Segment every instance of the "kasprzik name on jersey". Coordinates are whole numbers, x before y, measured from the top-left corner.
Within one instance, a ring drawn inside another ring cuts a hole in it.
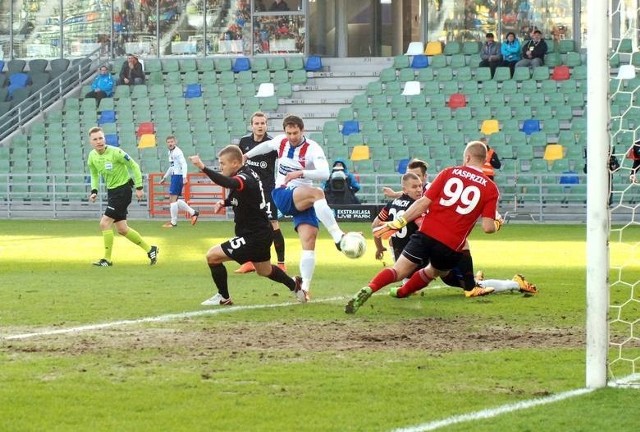
[[[479,175],[469,171],[463,170],[459,168],[454,168],[452,172],[455,175],[459,177],[463,177],[480,184],[484,186],[486,186],[487,182],[487,179]]]

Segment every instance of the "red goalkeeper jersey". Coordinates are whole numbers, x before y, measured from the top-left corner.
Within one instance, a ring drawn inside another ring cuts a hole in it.
[[[467,166],[458,166],[444,169],[437,176],[424,195],[432,201],[427,212],[424,217],[420,231],[457,251],[461,250],[467,237],[480,217],[495,218],[499,192],[496,184],[483,174],[481,169]]]

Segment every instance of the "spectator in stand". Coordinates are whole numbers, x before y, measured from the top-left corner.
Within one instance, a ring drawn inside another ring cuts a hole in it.
[[[495,42],[493,33],[486,33],[486,42],[482,45],[481,54],[481,61],[479,65],[481,67],[489,67],[491,71],[491,77],[493,78],[496,68],[502,64],[501,45]]]
[[[521,59],[521,46],[519,41],[516,36],[514,32],[509,32],[506,36],[505,41],[501,44],[502,64],[500,65],[504,66],[509,67],[511,71],[511,75],[513,76],[515,66]]]
[[[94,79],[91,86],[92,90],[85,95],[85,98],[96,98],[96,107],[99,107],[102,98],[109,97],[113,96],[113,89],[115,84],[111,75],[108,70],[106,66],[102,65],[99,69],[98,75]]]
[[[145,80],[145,76],[142,65],[139,61],[137,57],[131,54],[127,54],[127,60],[122,66],[119,76],[119,85],[131,85],[144,84]]]
[[[493,181],[495,176],[495,170],[501,168],[501,162],[497,154],[494,149],[489,146],[488,141],[486,137],[482,137],[479,141],[484,143],[487,148],[487,153],[486,157],[485,162],[482,169],[484,174]]]
[[[531,39],[522,45],[522,59],[516,63],[515,67],[526,67],[533,68],[544,65],[544,57],[548,48],[546,43],[542,38],[541,30],[535,29],[531,35]]]
[[[269,9],[271,11],[288,11],[290,10],[288,4],[283,0],[275,0],[272,4]]]

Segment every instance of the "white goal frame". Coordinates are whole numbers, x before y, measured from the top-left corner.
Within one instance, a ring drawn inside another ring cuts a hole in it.
[[[608,90],[609,74],[608,53],[609,37],[609,0],[586,0],[588,38],[587,49],[587,75],[588,79],[587,92],[587,170],[589,177],[587,182],[586,291],[586,388],[601,388],[607,386],[608,323],[607,319],[609,298],[608,271],[609,267],[609,251],[608,240],[610,221],[609,212],[607,206],[609,190],[609,179],[608,165],[610,141],[608,133],[609,111]]]

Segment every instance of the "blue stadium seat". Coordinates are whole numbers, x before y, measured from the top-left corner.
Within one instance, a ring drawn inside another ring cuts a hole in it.
[[[200,84],[197,83],[187,84],[184,94],[184,98],[194,98],[201,97],[202,95],[202,90]]]
[[[525,119],[521,130],[527,135],[530,135],[535,132],[539,132],[541,129],[540,125],[540,121],[535,119],[527,119],[526,121]]]
[[[428,57],[426,55],[422,54],[421,55],[417,55],[413,57],[411,64],[411,68],[415,69],[419,69],[428,67],[429,65]]]
[[[249,58],[245,57],[239,57],[235,59],[235,60],[232,68],[233,72],[237,73],[243,71],[250,71],[251,69],[251,64]]]
[[[342,134],[346,136],[349,135],[360,132],[359,122],[356,120],[348,120],[343,123],[342,132]]]
[[[319,71],[323,70],[323,67],[321,57],[317,56],[309,56],[305,64],[305,70],[311,72]]]

